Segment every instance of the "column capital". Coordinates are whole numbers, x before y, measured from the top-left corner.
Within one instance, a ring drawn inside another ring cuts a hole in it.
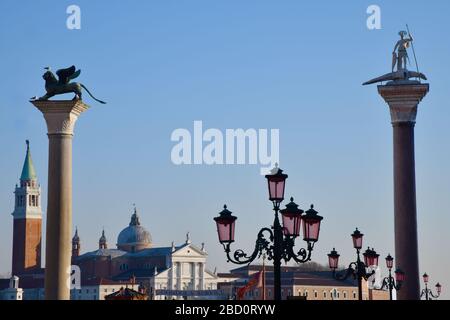
[[[391,117],[391,121],[393,125],[402,124],[414,124],[416,121],[417,107],[421,100],[425,97],[429,90],[429,84],[418,84],[382,85],[378,85],[378,91],[388,105],[389,105]]]
[[[47,124],[48,133],[49,135],[58,134],[62,134],[73,135],[75,123],[81,113],[89,109],[89,106],[85,104],[82,100],[35,100],[30,102],[43,113],[45,119]]]

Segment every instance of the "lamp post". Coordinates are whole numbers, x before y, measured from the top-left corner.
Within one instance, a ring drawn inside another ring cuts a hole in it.
[[[231,245],[234,241],[235,225],[237,217],[232,215],[225,205],[219,216],[214,218],[217,228],[219,242],[223,245],[228,261],[237,264],[248,264],[258,258],[265,252],[267,255],[267,259],[273,261],[274,271],[274,300],[281,300],[281,260],[287,261],[293,260],[298,263],[304,263],[311,260],[311,255],[315,242],[318,242],[321,221],[324,217],[319,216],[313,205],[305,212],[299,209],[292,196],[285,209],[280,210],[280,204],[284,200],[285,182],[288,176],[280,169],[276,166],[269,175],[265,176],[268,182],[269,198],[273,205],[273,209],[275,212],[273,224],[271,228],[262,228],[258,233],[254,251],[250,254],[246,254],[243,250],[238,249],[231,254]],[[303,220],[303,240],[307,243],[307,247],[295,252],[295,239],[300,236],[300,231]],[[279,212],[281,213],[283,226],[281,226],[279,218]]]
[[[420,297],[424,296],[425,294],[425,300],[432,300],[432,298],[436,298],[436,299],[440,296],[442,287],[439,282],[435,285],[436,289],[436,294],[433,293],[431,289],[428,288],[429,276],[426,274],[428,273],[424,273],[422,277],[425,284],[425,289],[422,290]]]
[[[378,290],[382,290],[388,287],[390,300],[394,300],[393,299],[392,295],[393,289],[399,291],[402,285],[406,278],[405,274],[401,269],[397,268],[394,273],[395,275],[395,280],[392,275],[392,271],[394,258],[389,254],[388,255],[385,259],[386,261],[386,265],[388,269],[389,273],[388,277],[384,277],[381,288]]]
[[[357,255],[357,259],[355,262],[351,262],[346,270],[340,275],[335,272],[338,267],[339,255],[335,248],[328,254],[329,266],[333,271],[333,277],[338,280],[345,280],[351,275],[358,280],[358,300],[362,300],[362,279],[366,280],[376,272],[373,271],[369,273],[365,270],[370,266],[377,266],[379,254],[377,254],[375,250],[369,248],[363,253],[364,261],[365,262],[361,261],[360,255],[360,251],[362,247],[363,234],[356,228],[352,235],[353,245],[356,250]]]

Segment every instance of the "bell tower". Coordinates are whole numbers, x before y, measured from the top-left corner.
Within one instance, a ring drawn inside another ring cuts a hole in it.
[[[42,224],[41,196],[40,187],[30,153],[29,141],[27,139],[26,143],[27,147],[25,159],[20,179],[20,185],[16,185],[15,192],[15,205],[14,212],[12,213],[14,221],[13,226],[13,246],[12,269],[12,275],[19,275],[41,268],[41,246]]]
[[[107,249],[107,240],[106,238],[104,229],[103,228],[102,234],[99,240],[99,249]]]
[[[77,257],[80,255],[80,248],[81,250],[80,242],[80,238],[78,234],[78,229],[76,228],[75,234],[73,238],[72,239],[72,258]]]

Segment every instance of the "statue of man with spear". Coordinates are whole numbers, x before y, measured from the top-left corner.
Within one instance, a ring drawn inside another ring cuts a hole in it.
[[[402,39],[398,40],[395,46],[393,51],[392,72],[394,72],[394,69],[397,64],[397,71],[405,70],[406,69],[406,64],[409,59],[408,55],[407,50],[410,46],[413,40],[413,39],[410,33],[408,38],[405,36],[409,33],[405,31],[400,31],[399,34],[401,38]]]

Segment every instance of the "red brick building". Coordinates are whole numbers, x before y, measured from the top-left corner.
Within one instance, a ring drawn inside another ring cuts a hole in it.
[[[158,290],[192,291],[197,290],[216,290],[218,279],[217,275],[206,269],[207,254],[203,243],[200,248],[191,243],[189,232],[186,236],[186,241],[180,245],[173,244],[167,247],[153,247],[151,235],[141,224],[136,208],[127,226],[118,235],[115,248],[110,248],[104,231],[99,239],[97,250],[81,253],[81,240],[77,229],[72,240],[72,265],[77,265],[81,270],[81,284],[98,279],[106,279],[118,282],[135,278],[137,283],[150,292],[154,293],[152,298],[159,299],[166,299],[166,294],[158,294]]]
[[[32,161],[28,139],[27,142],[27,150],[19,185],[16,185],[15,192],[15,203],[13,215],[14,219],[13,226],[13,242],[12,265],[12,275],[19,276],[36,272],[41,272],[41,250],[42,218],[41,202],[40,185],[38,184],[37,177]]]

